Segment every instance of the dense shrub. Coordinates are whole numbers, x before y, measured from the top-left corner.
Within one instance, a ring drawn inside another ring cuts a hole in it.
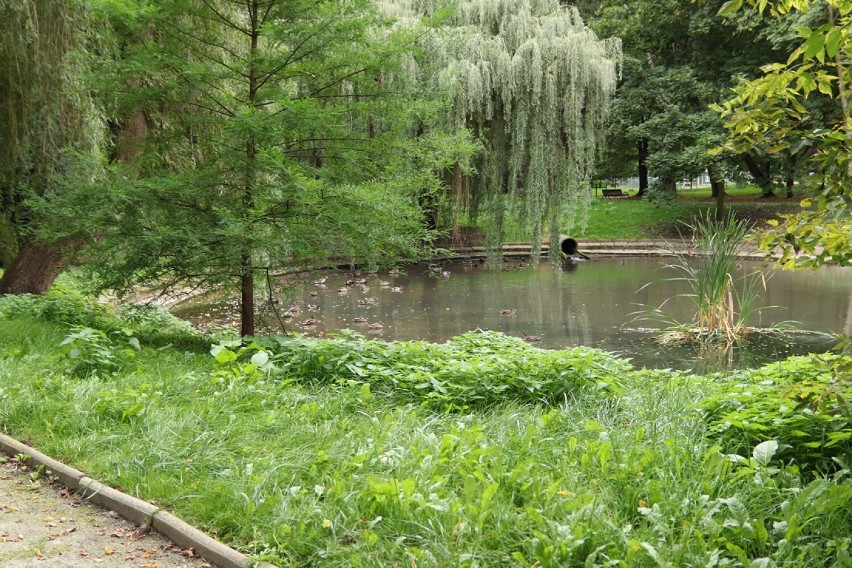
[[[852,358],[828,354],[793,357],[758,369],[738,372],[724,379],[720,393],[702,402],[700,406],[708,418],[710,434],[718,437],[725,450],[734,453],[747,453],[751,447],[764,440],[777,440],[780,445],[778,457],[784,460],[790,460],[803,468],[826,472],[852,467],[852,371]]]
[[[529,345],[522,340],[494,332],[469,332],[440,345],[421,341],[387,343],[350,334],[330,340],[322,340],[289,336],[279,336],[263,339],[262,346],[274,353],[273,362],[286,377],[303,382],[360,386],[366,385],[373,393],[423,402],[427,406],[450,410],[461,410],[474,406],[482,406],[505,400],[554,402],[581,390],[615,392],[621,380],[632,368],[627,361],[596,349],[543,350]]]
[[[86,326],[102,329],[111,327],[114,320],[108,308],[79,293],[64,289],[51,289],[46,295],[0,295],[0,318],[7,319],[17,318],[26,319],[35,319],[75,326]]]

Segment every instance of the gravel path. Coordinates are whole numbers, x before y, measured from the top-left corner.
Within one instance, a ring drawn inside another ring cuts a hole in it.
[[[210,564],[194,556],[191,550],[182,550],[154,531],[147,531],[122,519],[116,514],[93,505],[69,492],[62,484],[43,479],[18,461],[0,454],[0,566],[7,568],[77,568],[100,567],[168,568],[175,567],[212,568]]]

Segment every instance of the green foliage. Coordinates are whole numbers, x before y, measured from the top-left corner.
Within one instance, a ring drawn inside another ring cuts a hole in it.
[[[65,337],[60,344],[69,362],[67,369],[69,373],[79,376],[84,376],[92,373],[105,374],[115,373],[124,365],[130,362],[141,349],[140,341],[128,330],[117,333],[128,341],[126,345],[118,345],[103,331],[86,327],[72,327],[72,333]]]
[[[619,171],[629,156],[636,173],[638,145],[647,151],[647,164],[650,175],[659,179],[667,189],[660,192],[669,197],[675,182],[709,169],[714,177],[735,175],[743,169],[741,156],[730,154],[711,156],[706,151],[724,142],[726,133],[718,116],[708,110],[708,105],[723,98],[738,77],[753,77],[761,64],[777,61],[786,55],[775,42],[766,40],[766,35],[774,32],[769,18],[723,19],[715,15],[723,0],[685,2],[674,0],[602,0],[588,3],[589,24],[598,34],[619,36],[624,42],[624,73],[608,124],[607,141],[609,150],[604,157],[603,170]]]
[[[167,310],[150,305],[130,304],[123,303],[118,308],[115,315],[118,325],[123,328],[132,330],[135,335],[149,342],[178,342],[186,345],[199,344],[199,334],[189,323],[174,316]]]
[[[365,339],[354,334],[331,340],[281,336],[266,338],[261,343],[275,354],[272,359],[284,377],[312,384],[337,384],[400,400],[417,401],[430,408],[459,411],[488,406],[504,400],[554,403],[566,397],[583,392],[617,393],[622,379],[631,369],[629,363],[599,350],[584,348],[558,351],[544,350],[530,346],[520,339],[493,332],[470,332],[440,345],[420,341],[391,343]],[[217,359],[225,352],[219,350]]]
[[[83,291],[79,273],[65,272],[45,295],[0,295],[0,318],[16,319],[32,319],[58,323],[79,328],[89,327],[99,333],[118,334],[129,332],[143,342],[156,345],[175,344],[194,350],[207,350],[208,342],[192,326],[172,315],[168,311],[145,305],[124,304],[114,312],[109,306],[94,299]]]
[[[0,317],[7,318],[29,318],[71,325],[90,326],[101,328],[109,328],[111,321],[111,316],[107,307],[94,301],[79,293],[64,291],[56,289],[43,296],[37,296],[28,294],[18,295],[0,295]]]
[[[702,402],[699,407],[706,413],[711,435],[717,436],[726,452],[742,453],[761,440],[778,440],[778,458],[795,464],[803,470],[829,473],[850,467],[849,459],[852,452],[852,358],[828,355],[812,356],[796,357],[751,371],[738,372],[720,384],[720,393]]]
[[[400,30],[378,15],[371,1],[275,1],[243,4],[217,0],[213,2],[169,1],[112,3],[96,1],[93,15],[109,40],[79,56],[87,66],[86,87],[97,95],[115,130],[111,156],[75,155],[74,169],[86,173],[57,185],[54,191],[28,202],[44,223],[42,235],[60,241],[71,238],[88,246],[79,257],[93,268],[98,287],[122,292],[143,281],[163,288],[182,284],[244,286],[243,335],[252,335],[253,279],[271,270],[346,261],[378,266],[420,258],[432,240],[420,207],[440,186],[436,165],[473,150],[463,134],[441,130],[434,115],[440,104],[416,82],[393,82],[418,30]],[[431,142],[422,146],[413,141],[415,131]]]
[[[355,338],[326,342],[293,338],[285,346],[229,343],[213,349],[215,356],[187,354],[174,349],[142,350],[134,366],[110,375],[63,376],[56,356],[65,328],[40,321],[4,320],[0,329],[0,420],[9,434],[31,440],[40,449],[106,482],[158,503],[256,558],[284,567],[336,565],[357,566],[508,566],[656,565],[687,566],[847,566],[852,542],[849,475],[841,470],[833,476],[814,479],[785,458],[783,442],[762,436],[735,454],[709,442],[698,402],[719,392],[722,381],[661,371],[634,371],[600,353],[575,365],[569,351],[547,355],[491,333],[458,338],[456,346],[380,344]],[[473,401],[466,412],[447,412],[402,382],[398,397],[383,376],[404,378],[407,368],[482,381],[469,367],[486,368],[493,386],[502,372],[514,386]],[[514,374],[538,369],[570,394],[540,402]],[[602,375],[619,374],[618,396],[584,396],[596,379],[583,382],[582,368],[595,373],[603,366]],[[350,362],[373,374],[367,382],[345,366]],[[270,363],[283,370],[289,356],[298,359],[289,371],[277,372]],[[325,364],[341,379],[321,378]],[[570,371],[563,383],[552,372],[559,368]],[[496,371],[480,359],[502,360]]]
[[[852,95],[852,32],[852,7],[844,0],[813,2],[809,0],[782,0],[776,2],[749,0],[748,4],[757,12],[769,11],[773,17],[790,21],[800,12],[816,13],[814,24],[797,26],[798,44],[786,62],[765,66],[761,77],[740,83],[732,99],[714,108],[723,117],[730,136],[726,149],[739,151],[762,146],[775,153],[784,151],[801,158],[812,173],[804,180],[813,200],[803,200],[803,210],[799,215],[785,216],[781,225],[769,230],[761,242],[761,247],[768,252],[782,250],[780,264],[786,268],[817,267],[828,261],[844,265],[852,263],[852,255],[849,236],[852,232]],[[721,13],[730,15],[741,9],[745,2],[738,0],[725,3]]]
[[[147,410],[157,403],[158,398],[162,396],[162,392],[154,391],[151,384],[143,384],[138,387],[126,387],[122,389],[113,388],[99,392],[92,408],[94,413],[99,417],[120,422],[129,422],[135,420],[144,415]]]
[[[0,258],[9,263],[24,243],[32,239],[38,227],[38,211],[27,205],[27,197],[51,193],[68,180],[86,178],[88,174],[74,167],[75,155],[94,157],[102,152],[105,141],[101,110],[83,81],[87,70],[79,53],[97,33],[92,21],[88,2],[58,2],[33,0],[24,2],[4,1],[1,8],[6,24],[0,39],[0,129],[4,134],[0,139]]]
[[[453,130],[469,130],[484,148],[470,168],[465,162],[457,162],[452,183],[454,207],[486,216],[489,247],[493,252],[504,237],[500,230],[509,204],[517,204],[510,211],[530,227],[533,246],[532,258],[537,262],[542,236],[558,237],[562,217],[584,219],[590,201],[589,185],[596,157],[603,140],[604,124],[617,83],[621,57],[619,39],[600,40],[583,22],[576,10],[556,0],[475,0],[430,3],[397,0],[379,3],[382,11],[406,24],[428,16],[438,6],[447,9],[446,16],[432,33],[421,38],[422,57],[412,56],[408,67],[416,70],[407,80],[426,80],[436,92],[446,93],[452,103],[441,119]],[[550,258],[558,261],[558,250]]]

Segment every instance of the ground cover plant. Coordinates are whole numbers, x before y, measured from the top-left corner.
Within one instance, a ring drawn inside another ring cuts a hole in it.
[[[247,344],[220,342],[209,352],[149,342],[130,320],[103,314],[110,326],[60,323],[51,312],[8,310],[9,298],[0,299],[0,424],[4,430],[114,486],[160,504],[241,550],[284,566],[811,566],[849,566],[852,537],[852,486],[848,465],[849,413],[837,415],[837,403],[849,400],[848,358],[801,358],[743,374],[700,377],[662,371],[642,371],[599,351],[545,352],[493,334],[471,334],[444,346],[371,342],[355,336],[327,342],[294,337]],[[813,394],[810,407],[747,416],[750,428],[722,427],[738,409],[747,385],[767,386],[770,379],[812,394],[812,384],[827,384],[834,398]],[[76,370],[68,346],[91,337],[120,363]],[[821,448],[810,444],[837,432],[822,461],[813,457]],[[808,433],[800,453],[785,434],[794,429]],[[809,423],[775,423],[804,412]],[[457,395],[465,404],[446,404]]]

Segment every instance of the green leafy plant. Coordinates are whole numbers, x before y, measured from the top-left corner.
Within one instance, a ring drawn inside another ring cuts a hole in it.
[[[126,387],[122,389],[112,388],[99,393],[93,407],[94,412],[99,416],[122,422],[128,422],[142,416],[150,406],[162,396],[162,392],[158,391],[150,384],[143,384],[136,388]]]
[[[632,368],[627,361],[596,349],[545,350],[530,346],[520,339],[493,332],[476,331],[462,335],[442,344],[422,342],[386,342],[369,340],[352,333],[332,340],[321,340],[298,337],[280,336],[264,340],[263,344],[275,354],[273,359],[286,377],[312,383],[327,383],[357,386],[368,385],[373,393],[420,402],[424,405],[449,410],[463,410],[507,400],[554,402],[578,391],[609,393],[617,392],[621,379]]]
[[[728,452],[741,453],[759,441],[771,438],[779,441],[778,457],[792,461],[802,468],[828,472],[852,466],[849,460],[852,453],[852,375],[849,371],[852,358],[830,355],[795,357],[754,370],[738,372],[721,384],[721,392],[700,403],[699,408],[706,414],[710,432]]]
[[[60,344],[69,362],[67,369],[71,374],[81,376],[93,373],[108,374],[115,373],[142,349],[138,339],[128,330],[121,332],[127,342],[126,346],[117,346],[104,331],[87,327],[78,326],[67,336],[63,340]]]

